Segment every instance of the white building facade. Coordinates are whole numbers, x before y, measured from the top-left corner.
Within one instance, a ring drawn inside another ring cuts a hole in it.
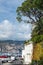
[[[32,60],[33,48],[33,44],[31,43],[29,44],[24,46],[24,50],[22,50],[22,57],[24,60],[24,64],[30,64]]]

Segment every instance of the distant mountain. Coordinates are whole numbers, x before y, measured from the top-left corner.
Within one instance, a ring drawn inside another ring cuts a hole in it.
[[[20,41],[8,40],[0,40],[0,43],[4,43],[13,44],[23,44],[24,42],[25,41]]]

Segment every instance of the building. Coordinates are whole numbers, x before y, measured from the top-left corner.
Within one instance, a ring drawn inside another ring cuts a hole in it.
[[[33,44],[31,43],[26,45],[25,45],[23,50],[22,51],[22,57],[24,60],[24,64],[30,64],[32,60],[32,56],[33,50]]]

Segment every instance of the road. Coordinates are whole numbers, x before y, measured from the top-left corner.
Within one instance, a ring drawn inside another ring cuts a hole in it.
[[[14,64],[18,65],[16,64],[20,65],[18,64],[22,65],[24,64],[20,61],[22,60],[14,60],[16,61],[5,63],[1,64],[4,65],[16,65]]]
[[[11,65],[11,63],[3,63],[3,65]]]

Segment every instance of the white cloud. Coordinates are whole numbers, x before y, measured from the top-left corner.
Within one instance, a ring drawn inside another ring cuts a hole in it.
[[[25,24],[24,22],[24,24],[22,23],[14,24],[7,20],[4,20],[4,21],[0,23],[0,39],[7,39],[20,40],[26,40],[30,39],[31,35],[30,33],[32,31],[30,30],[31,28],[29,24]]]
[[[29,39],[30,38],[30,32],[32,31],[30,29],[32,28],[30,26],[29,24],[25,24],[25,23],[15,23],[16,22],[18,21],[16,20],[16,10],[18,6],[20,6],[21,4],[24,0],[19,0],[19,1],[18,0],[16,1],[16,0],[0,0],[0,20],[1,22],[0,22],[0,39],[14,39],[15,40],[17,39],[17,40],[25,40],[25,39]],[[4,19],[8,19],[8,20],[4,20]],[[1,20],[4,20],[4,21],[1,21]],[[11,23],[11,22],[14,22],[14,23]],[[8,20],[10,20],[9,22]],[[10,21],[12,21],[10,22]],[[15,21],[15,22],[14,22]]]

